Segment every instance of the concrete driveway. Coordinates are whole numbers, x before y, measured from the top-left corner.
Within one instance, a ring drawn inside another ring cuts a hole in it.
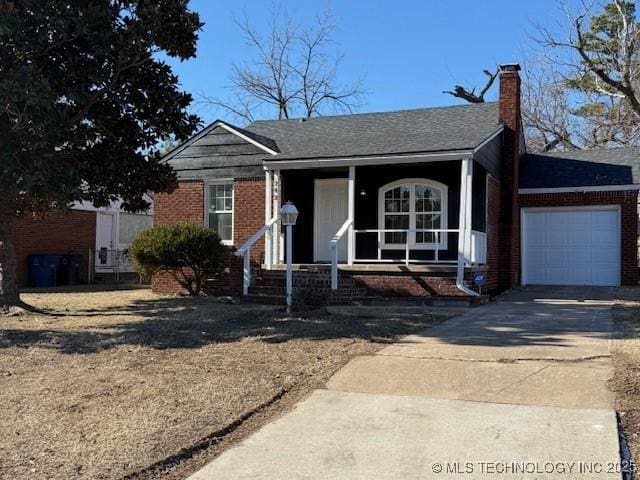
[[[410,336],[371,355],[354,359],[331,379],[324,390],[318,390],[287,415],[269,425],[192,476],[191,480],[228,479],[407,479],[446,478],[619,479],[619,448],[613,396],[605,384],[612,374],[609,351],[613,289],[555,288],[529,288],[508,294],[492,304],[473,309],[419,335]]]

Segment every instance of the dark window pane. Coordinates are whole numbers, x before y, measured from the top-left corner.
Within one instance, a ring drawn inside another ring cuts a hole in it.
[[[228,241],[232,240],[232,215],[229,213],[209,213],[209,226],[216,231],[222,240],[226,240]]]
[[[385,229],[409,229],[409,215],[385,215]],[[406,233],[402,232],[389,232],[385,234],[385,243],[394,244],[402,244],[406,242]]]
[[[416,229],[432,229],[436,230],[441,228],[441,218],[440,214],[421,214],[416,216]],[[433,232],[416,232],[416,243],[434,243],[436,240],[436,234]],[[438,238],[441,240],[444,234],[440,233]]]

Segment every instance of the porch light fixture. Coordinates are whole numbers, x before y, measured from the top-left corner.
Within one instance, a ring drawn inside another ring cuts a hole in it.
[[[361,198],[362,197],[366,197],[367,195],[366,189],[362,188],[359,194]]]
[[[286,297],[287,313],[291,313],[292,303],[292,226],[295,225],[299,213],[295,205],[288,201],[282,207],[280,210],[280,217],[282,224],[286,226]]]
[[[287,201],[280,210],[282,224],[286,226],[292,226],[296,224],[297,218],[299,213],[297,209],[294,204],[289,201]]]

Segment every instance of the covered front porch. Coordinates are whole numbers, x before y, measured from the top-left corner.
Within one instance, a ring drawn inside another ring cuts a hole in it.
[[[303,268],[329,268],[333,279],[332,286],[337,288],[338,270],[380,272],[424,271],[456,276],[459,288],[471,296],[476,293],[464,285],[465,269],[483,269],[487,259],[487,171],[469,156],[450,159],[386,162],[382,164],[330,165],[320,167],[316,164],[267,165],[265,175],[265,252],[263,266],[266,270],[282,268],[285,256],[284,237],[277,216],[281,205],[288,200],[294,203],[299,211],[292,244],[293,262]]]

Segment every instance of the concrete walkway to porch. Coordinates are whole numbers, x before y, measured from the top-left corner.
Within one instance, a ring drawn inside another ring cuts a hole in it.
[[[529,288],[508,294],[495,303],[473,309],[419,335],[408,336],[372,355],[354,359],[331,379],[324,390],[318,390],[286,416],[270,424],[193,475],[190,480],[233,479],[405,479],[452,478],[620,479],[618,434],[612,394],[605,384],[612,374],[609,347],[612,324],[610,309],[615,292],[611,289],[567,288]]]

